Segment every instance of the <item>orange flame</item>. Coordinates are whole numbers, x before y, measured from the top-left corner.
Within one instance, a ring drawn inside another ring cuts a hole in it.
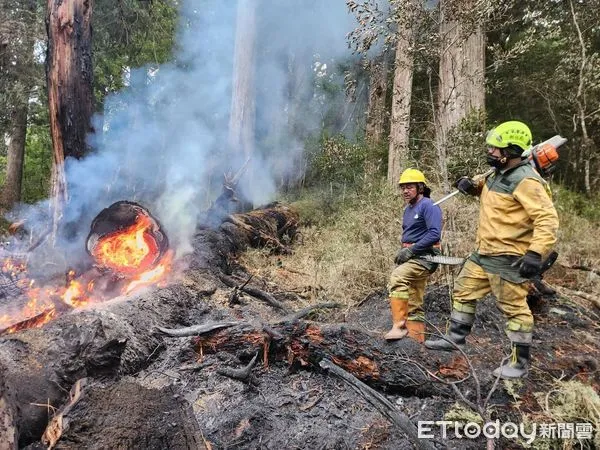
[[[56,309],[53,307],[41,313],[26,320],[20,322],[6,329],[3,333],[7,334],[11,334],[24,329],[40,327],[54,318],[56,314]]]
[[[94,250],[94,256],[99,263],[117,272],[131,275],[136,274],[148,268],[154,261],[158,252],[157,244],[151,234],[146,232],[152,223],[149,217],[144,215],[139,215],[137,223],[128,228],[111,234],[101,239]]]
[[[75,308],[85,306],[89,301],[86,295],[86,288],[85,290],[79,281],[72,280],[69,285],[65,292],[61,297],[66,304]]]
[[[66,275],[66,285],[40,287],[26,275],[26,264],[8,258],[0,263],[0,270],[10,275],[26,293],[28,301],[17,310],[0,315],[0,334],[12,333],[29,328],[39,327],[48,322],[61,313],[71,308],[80,308],[91,302],[107,300],[101,290],[95,290],[97,279],[86,277],[75,278],[79,276],[71,269]],[[141,287],[156,284],[160,285],[170,270],[174,252],[168,251],[156,265],[159,253],[158,244],[151,232],[152,221],[148,216],[139,215],[135,224],[128,228],[111,234],[100,239],[93,251],[96,261],[112,271],[124,276],[131,281],[121,289],[121,294],[129,294]]]
[[[170,270],[173,254],[170,250],[165,255],[160,263],[154,268],[143,273],[126,286],[123,292],[127,295],[139,287],[157,283],[163,279],[165,274]]]

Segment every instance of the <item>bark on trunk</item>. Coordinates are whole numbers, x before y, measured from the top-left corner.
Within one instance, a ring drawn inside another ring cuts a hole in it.
[[[370,76],[369,95],[366,128],[366,137],[371,143],[376,145],[381,144],[384,134],[386,119],[387,78],[388,74],[387,57],[386,53],[383,53],[373,61],[371,65]]]
[[[27,128],[28,102],[28,92],[22,92],[23,98],[19,98],[19,104],[15,106],[12,116],[12,121],[7,153],[7,162],[5,183],[2,190],[1,199],[2,206],[8,210],[12,208],[14,204],[21,200],[21,191]]]
[[[62,214],[62,205],[68,200],[68,194],[64,169],[64,161],[66,157],[81,158],[88,150],[86,139],[87,134],[93,131],[90,120],[93,112],[93,93],[92,84],[93,76],[91,43],[92,33],[91,21],[93,5],[93,0],[73,0],[68,2],[60,0],[48,0],[46,24],[48,37],[47,64],[47,74],[50,128],[53,146],[53,163],[51,183],[51,197],[54,203],[54,225],[55,230]]]
[[[229,141],[230,147],[234,154],[243,155],[245,160],[254,153],[255,119],[255,51],[256,29],[256,4],[258,0],[239,0],[237,14],[236,37],[234,54],[233,87],[229,129]]]
[[[462,23],[457,14],[458,8],[475,8],[475,2],[469,1],[467,6],[460,6],[456,0],[441,0],[440,5],[440,53],[438,102],[436,137],[440,174],[446,190],[448,189],[448,177],[447,158],[452,152],[450,137],[451,130],[463,119],[472,112],[485,108],[485,89],[484,85],[485,63],[485,38],[482,28],[469,23]]]
[[[8,132],[9,140],[7,147],[7,162],[5,183],[0,194],[0,204],[7,209],[11,209],[13,205],[21,200],[22,180],[27,129],[27,122],[29,103],[30,89],[33,83],[32,79],[34,36],[34,32],[31,28],[31,17],[35,16],[36,2],[32,0],[28,0],[23,4],[23,9],[16,20],[19,26],[13,25],[17,34],[6,40],[6,50],[10,50],[12,64],[8,64],[8,58],[4,61],[0,61],[0,71],[12,73],[14,77],[18,77],[18,82],[14,84],[12,95],[15,100],[12,106],[10,127]],[[4,53],[4,49],[0,49],[0,54]]]
[[[413,77],[414,57],[411,49],[413,41],[414,23],[414,2],[410,1],[406,7],[404,16],[398,26],[398,34],[395,61],[390,132],[390,139],[388,161],[388,182],[393,185],[397,183],[401,173],[407,162],[408,158],[411,102]]]

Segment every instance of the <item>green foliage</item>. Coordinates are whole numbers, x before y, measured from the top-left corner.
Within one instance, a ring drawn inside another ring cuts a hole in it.
[[[583,190],[586,161],[589,161],[592,176],[590,182],[592,193],[600,188],[600,177],[594,176],[600,166],[600,66],[600,30],[597,25],[600,19],[600,2],[596,0],[581,2],[537,2],[529,1],[514,3],[510,18],[490,35],[487,66],[492,68],[486,72],[488,87],[486,102],[489,117],[497,121],[512,119],[525,121],[532,130],[535,142],[540,142],[558,133],[570,140],[561,150],[561,160],[557,174],[566,185],[573,189]],[[581,117],[584,117],[589,140],[585,142]]]
[[[48,113],[45,100],[42,104],[34,105],[30,105],[30,123],[27,130],[25,158],[23,172],[22,195],[22,201],[28,203],[33,203],[48,197],[50,185],[50,179],[52,163],[52,144],[49,129],[47,125],[48,117]]]
[[[558,211],[570,215],[583,217],[595,224],[600,225],[600,196],[597,192],[592,199],[588,198],[583,194],[569,189],[563,186],[554,186],[553,189],[554,202]]]
[[[469,408],[457,402],[444,414],[444,420],[450,421],[457,422],[462,425],[472,422],[483,426],[483,420],[480,414],[475,412]]]
[[[124,87],[125,83],[125,74],[128,70],[149,64],[155,67],[171,58],[174,45],[175,32],[177,21],[177,3],[173,0],[158,0],[150,2],[141,2],[137,0],[108,0],[96,3],[94,14],[93,56],[94,68],[94,93],[99,110],[105,96]]]
[[[370,147],[361,142],[355,143],[349,142],[345,137],[338,135],[332,137],[324,136],[318,141],[314,140],[307,145],[308,151],[308,170],[306,179],[308,184],[339,183],[344,183],[352,185],[363,180],[368,168],[374,167],[373,171],[380,171],[382,156],[382,147]],[[379,151],[373,152],[374,149]]]
[[[534,395],[550,421],[557,423],[586,423],[591,424],[594,430],[592,440],[563,439],[558,436],[554,439],[537,439],[532,447],[536,449],[573,448],[578,444],[578,448],[598,448],[600,444],[600,397],[593,387],[577,381],[556,381],[553,391],[545,392],[539,392]]]
[[[490,168],[486,166],[485,154],[486,148],[484,134],[486,126],[486,116],[484,111],[474,111],[460,122],[459,126],[453,128],[448,138],[448,170],[451,181],[465,175],[472,175],[484,172]]]

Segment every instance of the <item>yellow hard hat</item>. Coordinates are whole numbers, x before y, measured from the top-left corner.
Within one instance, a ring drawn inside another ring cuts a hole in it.
[[[422,183],[427,184],[424,174],[420,171],[416,169],[409,168],[409,169],[404,170],[400,177],[398,184],[417,183]]]

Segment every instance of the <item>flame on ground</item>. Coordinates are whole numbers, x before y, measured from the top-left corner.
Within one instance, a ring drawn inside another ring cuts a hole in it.
[[[25,278],[18,279],[19,284],[24,290],[29,300],[21,309],[13,313],[0,315],[0,334],[10,334],[25,329],[39,327],[50,321],[62,312],[77,308],[81,308],[90,304],[102,302],[111,299],[95,291],[96,279],[85,282],[76,278],[75,271],[69,271],[66,277],[66,286],[59,287],[53,286],[41,288],[36,286],[35,281]],[[120,295],[127,295],[143,287],[151,285],[162,285],[166,280],[166,276],[170,271],[173,258],[173,251],[168,251],[157,266],[136,276],[120,290]],[[11,275],[17,273],[13,270],[16,266],[14,262],[5,261],[4,265]],[[19,267],[19,273],[25,274],[26,269],[24,265]]]

